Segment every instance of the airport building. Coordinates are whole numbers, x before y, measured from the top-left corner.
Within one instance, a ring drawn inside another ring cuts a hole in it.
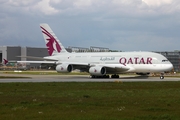
[[[37,59],[27,58],[23,56],[43,57],[49,55],[47,49],[48,48],[40,48],[30,47],[12,46],[1,46],[0,49],[0,63],[2,63],[3,59],[7,59],[9,62],[10,63],[16,63],[16,61],[36,60],[37,62]],[[173,65],[174,67],[174,71],[179,72],[180,72],[180,51],[168,52],[158,52],[156,51],[154,52],[159,53],[163,55],[168,58]],[[107,52],[111,51],[107,48],[99,47],[93,47],[93,46],[89,48],[75,47],[69,47],[65,49],[70,52]],[[41,65],[39,64],[22,64],[21,66],[35,67],[39,67]],[[12,64],[15,65],[17,64]]]
[[[28,60],[34,60],[31,58],[25,58],[22,56],[30,56],[41,57],[48,56],[48,53],[46,48],[40,48],[28,47],[12,46],[3,46],[1,47],[0,48],[0,61],[2,62],[3,59],[7,59],[9,61],[13,61]],[[20,57],[21,56],[23,57]]]
[[[41,57],[48,56],[47,48],[40,48],[28,47],[12,46],[3,46],[1,47],[0,48],[0,63],[2,63],[3,59],[4,59],[8,60],[9,66],[15,67],[16,66],[17,68],[17,61],[36,60],[38,59],[26,58],[25,56]],[[22,68],[29,67],[27,68],[31,67],[35,67],[40,65],[38,64],[19,64],[19,67],[24,67]]]
[[[180,72],[180,51],[175,51],[173,52],[157,52],[155,53],[159,53],[163,55],[172,63],[174,67],[174,71],[176,72]]]

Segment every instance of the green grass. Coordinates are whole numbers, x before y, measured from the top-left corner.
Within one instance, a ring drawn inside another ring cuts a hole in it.
[[[30,119],[36,120],[43,119],[74,120],[90,120],[94,119],[111,120],[118,120],[116,119],[125,120],[180,120],[180,82],[135,82],[117,83],[107,82],[97,83],[93,82],[87,83],[68,82],[60,83],[53,82],[51,83],[0,83],[0,119],[3,120],[15,119],[19,120],[26,119]]]
[[[17,76],[0,76],[0,79],[13,79],[26,78],[32,78],[30,77]]]

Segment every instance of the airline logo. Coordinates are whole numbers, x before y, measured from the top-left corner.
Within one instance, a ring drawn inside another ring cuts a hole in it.
[[[62,68],[61,66],[61,70],[64,70],[63,66]]]
[[[47,41],[46,45],[48,49],[48,50],[50,57],[55,50],[57,52],[60,53],[62,49],[61,48],[58,42],[57,41],[45,28],[41,27],[42,31],[42,33],[49,37],[49,38],[46,39]]]
[[[6,65],[8,62],[8,60],[4,59],[3,58],[3,63]]]
[[[141,57],[143,58],[135,57],[131,57],[128,59],[124,57],[123,57],[119,59],[119,63],[124,65],[129,64],[152,64],[152,58],[151,57],[145,58]]]

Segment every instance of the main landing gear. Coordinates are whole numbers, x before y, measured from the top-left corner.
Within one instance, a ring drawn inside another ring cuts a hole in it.
[[[91,75],[90,78],[110,78],[110,76],[109,75],[105,75],[101,76]]]
[[[111,75],[105,75],[101,76],[91,75],[90,78],[119,78],[119,75],[115,74],[113,75],[109,76]]]
[[[110,78],[119,78],[119,75],[115,74],[110,76],[112,77]]]

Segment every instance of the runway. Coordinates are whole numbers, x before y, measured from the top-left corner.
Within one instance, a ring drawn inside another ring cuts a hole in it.
[[[28,78],[6,78],[0,79],[0,83],[17,82],[137,82],[144,81],[142,82],[155,81],[180,81],[180,78],[169,77],[165,77],[163,80],[158,77],[153,77],[137,76],[124,76],[124,75],[119,78],[111,79],[107,78],[103,79],[102,78],[94,79],[88,77],[90,76],[86,75],[22,75],[8,74],[8,76],[12,76],[19,77],[17,76],[24,77],[30,77]]]

